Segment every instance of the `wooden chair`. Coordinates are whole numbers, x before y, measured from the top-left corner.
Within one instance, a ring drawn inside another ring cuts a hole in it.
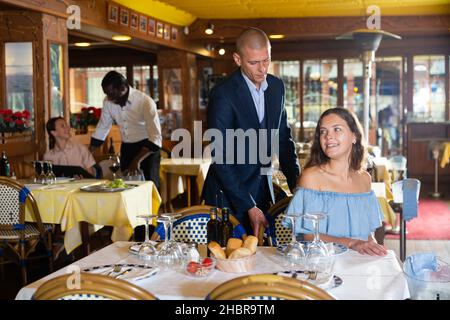
[[[32,297],[33,300],[157,300],[156,296],[137,286],[124,280],[114,278],[104,275],[86,273],[72,274],[74,273],[60,276],[47,281],[39,287]]]
[[[12,251],[17,258],[22,270],[22,275],[23,283],[27,284],[27,272],[26,268],[29,254],[35,251],[37,245],[41,240],[46,249],[46,256],[49,260],[50,273],[53,271],[52,236],[53,225],[49,224],[43,224],[40,215],[36,202],[33,196],[27,188],[16,181],[5,177],[0,177],[0,255],[7,250]],[[25,222],[25,207],[27,202],[30,204],[31,212],[33,219],[32,223]]]
[[[179,219],[173,223],[174,240],[185,242],[194,242],[206,244],[207,242],[207,231],[206,227],[210,217],[209,213],[212,206],[206,205],[199,205],[195,206],[183,208],[176,212],[182,215]],[[242,238],[246,237],[245,229],[234,216],[230,215],[230,220],[233,225],[233,237]],[[152,235],[152,240],[164,239],[165,237],[163,225],[159,224]],[[217,219],[221,221],[222,217],[221,213],[219,211]]]
[[[334,298],[325,291],[305,281],[300,280],[283,276],[268,274],[259,274],[240,277],[230,280],[216,287],[206,298],[208,300],[334,300]]]

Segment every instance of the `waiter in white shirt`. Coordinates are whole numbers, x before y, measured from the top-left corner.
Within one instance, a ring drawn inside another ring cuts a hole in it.
[[[100,119],[97,125],[96,130],[91,137],[90,150],[93,151],[98,147],[103,144],[109,132],[114,120],[119,127],[122,140],[120,154],[121,166],[121,170],[136,171],[139,167],[143,172],[146,180],[152,180],[159,190],[160,184],[159,179],[160,157],[160,150],[162,143],[161,127],[155,102],[148,95],[129,86],[124,76],[115,71],[110,71],[104,77],[101,84],[104,92],[106,94]]]

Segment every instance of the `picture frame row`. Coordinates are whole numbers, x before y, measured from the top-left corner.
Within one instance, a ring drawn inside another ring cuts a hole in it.
[[[166,40],[173,41],[177,41],[178,35],[178,28],[169,24],[157,20],[153,18],[131,10],[114,3],[108,3],[108,23],[116,24],[124,27],[128,27],[132,30],[142,32],[140,33],[151,35]]]

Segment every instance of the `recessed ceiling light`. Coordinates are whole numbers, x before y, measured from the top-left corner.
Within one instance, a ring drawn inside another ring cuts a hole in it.
[[[123,35],[117,34],[118,35],[113,35],[112,38],[113,40],[118,41],[127,41],[131,40],[131,37],[127,35]]]
[[[89,47],[91,44],[88,42],[77,42],[73,44],[76,46],[79,47]]]
[[[206,29],[204,30],[205,34],[210,35],[212,35],[214,32],[214,25],[212,23],[208,23]]]
[[[268,36],[270,37],[268,38],[273,39],[281,39],[285,38],[285,35],[281,34],[273,34]]]
[[[220,48],[218,51],[219,55],[224,55],[226,52],[227,51],[223,48]]]

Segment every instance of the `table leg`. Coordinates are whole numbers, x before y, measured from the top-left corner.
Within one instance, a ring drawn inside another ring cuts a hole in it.
[[[87,256],[90,254],[89,235],[89,223],[82,221],[80,223],[80,228],[82,240],[82,254],[83,256]]]

